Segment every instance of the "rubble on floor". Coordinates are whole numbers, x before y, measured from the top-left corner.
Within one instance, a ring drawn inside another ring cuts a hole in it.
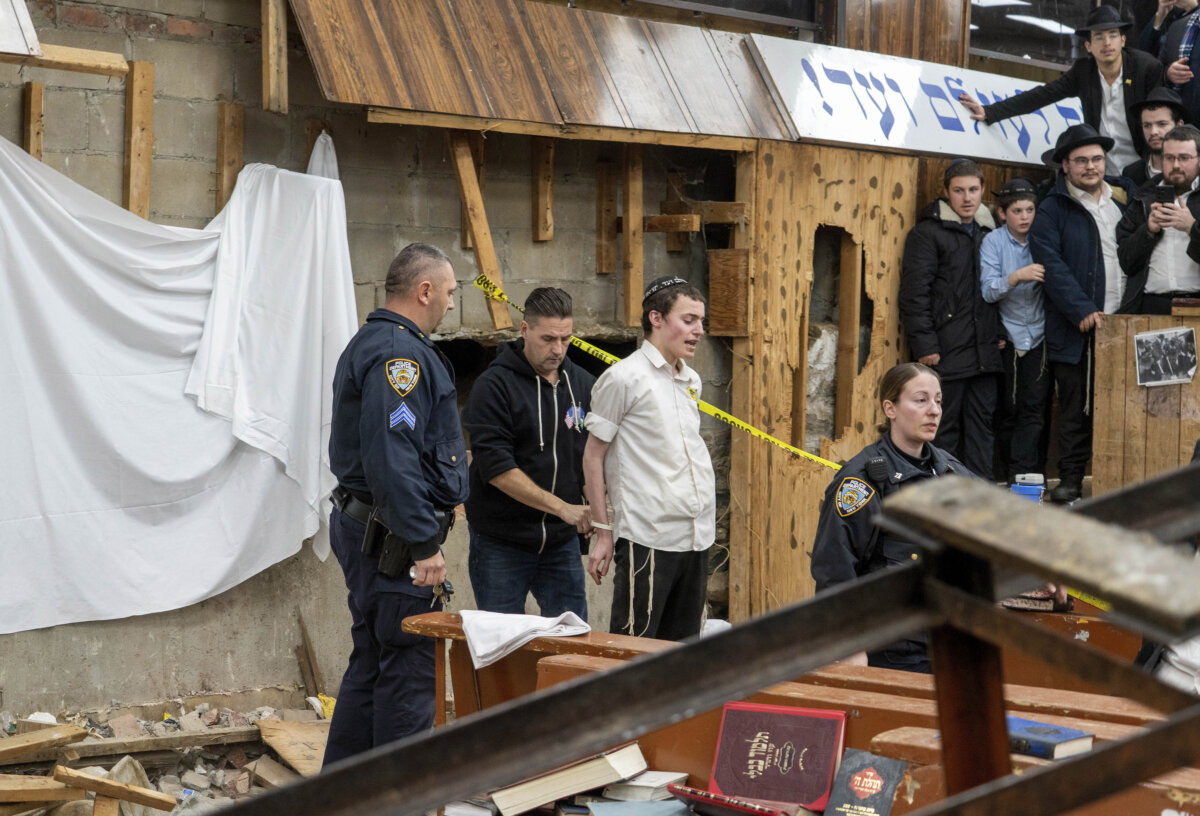
[[[329,723],[318,714],[327,711],[319,703],[311,709],[275,709],[265,706],[244,713],[203,703],[188,711],[165,711],[161,720],[145,720],[128,713],[100,722],[92,714],[57,717],[42,712],[22,718],[0,710],[0,813],[57,816],[148,816],[156,812],[197,814],[217,810],[240,799],[318,772]]]

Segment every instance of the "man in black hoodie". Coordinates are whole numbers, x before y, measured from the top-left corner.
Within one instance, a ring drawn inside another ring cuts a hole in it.
[[[586,620],[587,613],[579,535],[591,535],[591,521],[583,497],[582,457],[587,437],[583,424],[595,378],[566,357],[573,326],[571,296],[561,289],[544,287],[533,290],[526,301],[520,339],[502,345],[496,358],[474,385],[461,415],[471,446],[470,496],[465,505],[470,537],[469,574],[479,610],[523,614],[527,595],[531,591],[543,615],[555,616],[570,610]]]

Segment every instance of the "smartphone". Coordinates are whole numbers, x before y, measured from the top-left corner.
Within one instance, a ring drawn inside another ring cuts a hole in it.
[[[1158,186],[1154,188],[1154,201],[1157,203],[1167,203],[1174,204],[1176,200],[1176,193],[1173,187]]]

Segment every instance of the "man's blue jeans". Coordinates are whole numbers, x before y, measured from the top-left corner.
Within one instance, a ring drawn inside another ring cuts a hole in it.
[[[582,559],[576,539],[542,554],[527,552],[479,535],[469,528],[469,573],[477,608],[485,611],[524,614],[527,594],[532,593],[543,616],[555,617],[568,610],[587,621],[587,610]]]

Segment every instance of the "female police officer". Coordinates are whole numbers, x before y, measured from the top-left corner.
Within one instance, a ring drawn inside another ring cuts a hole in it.
[[[812,558],[812,572],[818,592],[878,570],[916,558],[916,548],[872,523],[883,497],[912,484],[949,473],[971,475],[969,470],[950,454],[932,445],[942,415],[940,379],[932,369],[919,363],[902,363],[889,370],[880,381],[879,397],[886,419],[879,427],[882,439],[864,448],[837,473],[828,488],[821,511]],[[846,662],[920,672],[930,672],[925,636],[921,634],[892,644],[868,656],[864,652],[853,656]]]

